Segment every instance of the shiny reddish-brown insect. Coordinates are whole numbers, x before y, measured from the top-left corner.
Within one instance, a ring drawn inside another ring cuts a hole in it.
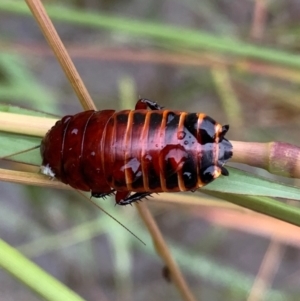
[[[81,112],[73,116],[65,116],[52,127],[43,140],[41,146],[41,153],[43,160],[41,170],[44,174],[57,178],[76,189],[90,191],[94,197],[103,197],[112,193],[116,193],[115,199],[118,204],[125,205],[141,199],[155,192],[167,192],[192,191],[211,182],[221,174],[228,175],[228,171],[222,166],[232,155],[232,145],[224,136],[229,129],[228,125],[222,126],[211,118],[201,113],[190,113],[163,109],[155,102],[145,99],[139,99],[134,110],[126,110],[118,112],[114,110],[90,111]]]

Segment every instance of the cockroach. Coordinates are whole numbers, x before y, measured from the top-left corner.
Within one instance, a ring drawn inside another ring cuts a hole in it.
[[[193,191],[211,182],[221,175],[227,176],[228,172],[223,166],[232,155],[232,144],[224,137],[229,128],[229,124],[222,126],[210,117],[202,113],[192,113],[164,109],[155,102],[147,99],[139,99],[134,110],[115,111],[117,110],[85,111],[72,116],[66,116],[61,119],[48,131],[41,144],[41,155],[43,160],[41,168],[42,173],[53,178],[56,178],[78,190],[91,191],[92,197],[104,197],[114,193],[117,205],[127,205],[146,197],[153,193],[164,192]]]

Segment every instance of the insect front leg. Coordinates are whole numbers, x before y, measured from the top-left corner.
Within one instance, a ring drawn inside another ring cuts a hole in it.
[[[152,194],[150,192],[136,193],[130,195],[130,192],[125,191],[118,191],[116,194],[115,201],[116,199],[116,204],[121,205],[128,205],[134,202],[140,201],[142,199]]]
[[[91,197],[100,198],[104,198],[114,193],[115,191],[113,188],[111,191],[107,192],[102,192],[104,193],[100,192],[93,192],[92,190]]]
[[[146,109],[148,108],[152,110],[162,110],[163,108],[163,107],[159,105],[155,102],[148,99],[142,98],[143,99],[139,99],[137,103],[136,102],[135,110],[142,109]]]

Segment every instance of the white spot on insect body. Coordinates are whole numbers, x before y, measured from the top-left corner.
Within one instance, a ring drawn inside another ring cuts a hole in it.
[[[71,134],[73,135],[77,135],[78,133],[78,128],[77,130],[76,128],[72,130]]]
[[[40,168],[41,173],[45,175],[50,177],[52,179],[56,178],[55,177],[55,173],[54,173],[48,163],[46,166],[43,166],[43,164]]]

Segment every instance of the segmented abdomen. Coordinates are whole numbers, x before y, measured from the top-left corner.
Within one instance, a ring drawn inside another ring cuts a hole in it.
[[[203,114],[163,110],[152,111],[144,110],[124,111],[115,113],[109,120],[103,134],[101,146],[101,152],[104,174],[108,183],[118,191],[123,190],[141,192],[149,191],[154,192],[169,192],[193,190],[206,184],[221,174],[223,170],[222,166],[224,162],[223,158],[226,151],[231,152],[231,146],[227,140],[223,138],[224,128],[209,117]]]
[[[99,196],[111,193],[112,189],[119,191],[152,192],[193,190],[210,182],[221,174],[228,174],[223,165],[232,155],[232,145],[224,136],[229,126],[222,126],[204,114],[164,110],[129,110],[117,112],[112,110],[82,112],[73,116],[66,116],[56,123],[42,141],[41,152],[43,159],[42,167],[44,173],[57,178],[75,188],[86,191],[91,191],[94,196]]]
[[[52,127],[43,140],[41,146],[41,153],[43,160],[42,166],[45,168],[49,167],[50,171],[43,173],[55,176],[63,182],[79,190],[90,191],[90,190],[101,193],[111,191],[110,187],[106,182],[101,160],[101,144],[102,134],[109,119],[114,114],[115,110],[104,110],[102,111],[85,111],[72,116],[65,116]]]

